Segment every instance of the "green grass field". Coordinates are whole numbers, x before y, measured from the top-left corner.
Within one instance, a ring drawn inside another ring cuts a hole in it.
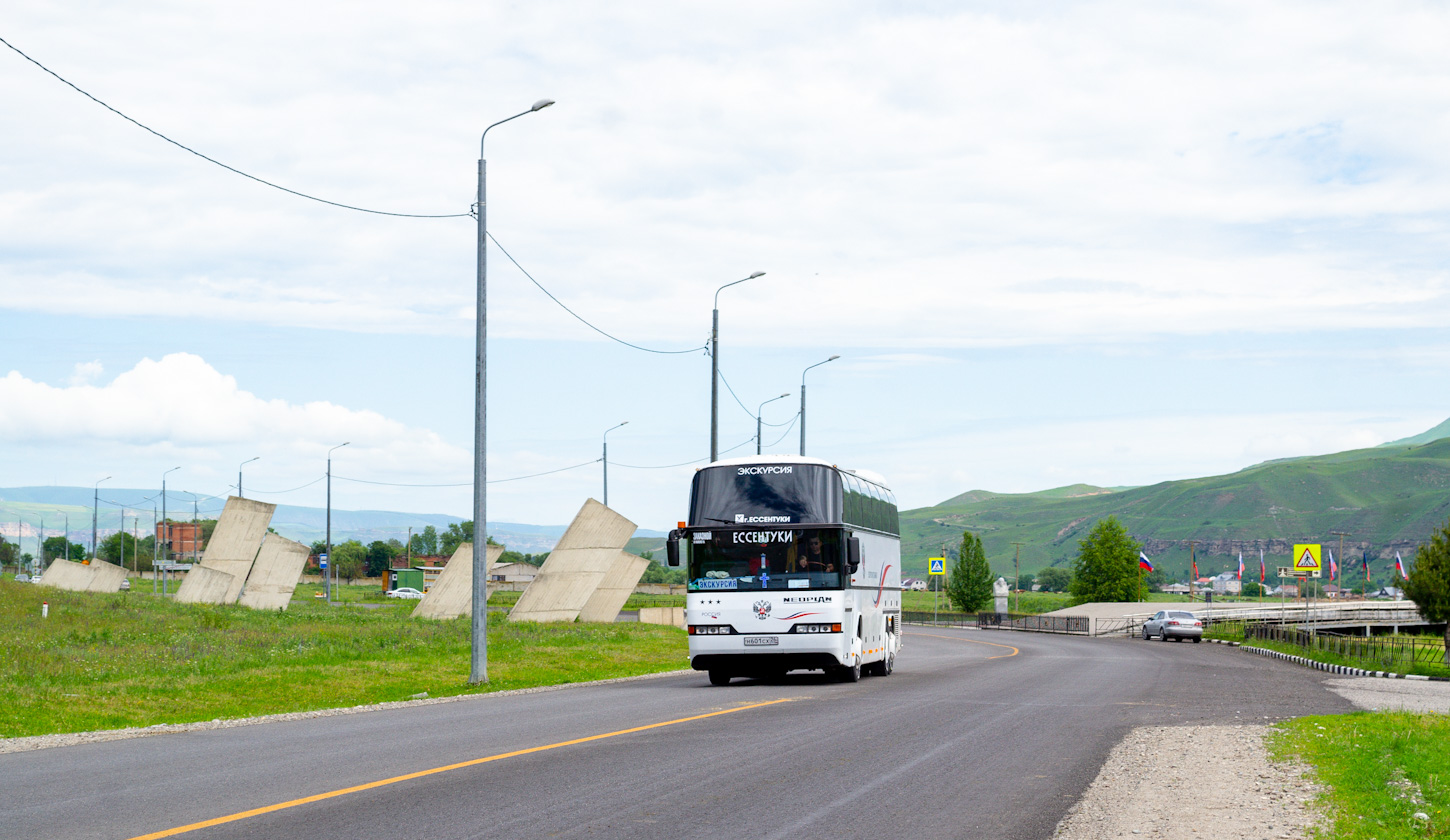
[[[1297,759],[1311,766],[1317,780],[1326,788],[1320,800],[1331,822],[1321,836],[1345,840],[1387,840],[1450,836],[1450,752],[1444,748],[1450,741],[1450,718],[1445,715],[1388,712],[1306,717],[1278,724],[1268,743],[1275,759]]]
[[[130,592],[109,595],[67,592],[7,580],[0,580],[0,738],[222,719],[402,700],[424,691],[434,697],[639,675],[688,667],[686,636],[677,628],[626,623],[604,625],[508,623],[500,613],[489,615],[489,684],[469,687],[470,649],[468,618],[441,622],[409,619],[412,601],[389,601],[378,594],[374,609],[360,605],[373,600],[366,592],[342,587],[343,606],[330,607],[301,592],[286,612],[261,612],[239,607],[186,605],[150,595],[150,581]],[[49,618],[41,618],[42,601],[49,603]]]

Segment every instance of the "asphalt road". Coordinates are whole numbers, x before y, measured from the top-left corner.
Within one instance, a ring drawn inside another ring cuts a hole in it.
[[[739,679],[729,687],[711,687],[703,673],[449,703],[0,755],[0,838],[305,838],[313,840],[384,838],[806,838],[1045,838],[1096,775],[1112,746],[1133,726],[1252,722],[1351,710],[1351,704],[1323,687],[1329,675],[1221,646],[910,627],[895,674],[849,685],[802,673],[772,685]]]

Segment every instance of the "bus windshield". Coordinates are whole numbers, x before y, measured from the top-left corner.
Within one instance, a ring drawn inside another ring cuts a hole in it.
[[[766,464],[709,467],[699,470],[694,479],[689,524],[699,527],[783,524],[841,523],[841,498],[840,481],[835,470],[829,466],[813,464]]]
[[[841,589],[843,558],[841,531],[837,529],[780,529],[745,531],[733,530],[693,531],[688,542],[688,591],[727,590],[749,591],[758,590]]]

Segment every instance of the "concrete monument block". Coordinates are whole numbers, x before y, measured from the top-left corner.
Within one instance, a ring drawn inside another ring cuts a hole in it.
[[[194,565],[187,573],[186,577],[176,592],[174,600],[180,603],[220,604],[229,602],[225,600],[227,594],[234,586],[240,588],[242,584],[234,579],[233,575],[200,565]]]
[[[205,598],[187,589],[198,586],[193,581],[195,569],[188,573],[177,593],[177,600],[196,603],[236,603],[246,582],[276,507],[272,504],[229,496],[199,566],[229,575],[232,581],[219,600],[213,600],[214,593]],[[216,580],[210,577],[207,591],[211,593]]]
[[[238,602],[243,606],[263,610],[286,610],[302,574],[310,553],[308,546],[283,538],[276,534],[267,534],[249,574]]]
[[[579,619],[586,622],[611,623],[615,620],[651,561],[628,552],[620,552],[580,612]]]
[[[572,621],[578,618],[599,586],[609,575],[625,545],[636,529],[635,524],[592,498],[587,500],[534,579],[509,614],[510,620],[547,621]]]
[[[119,592],[121,584],[126,578],[125,568],[99,560],[92,560],[89,565],[58,558],[42,574],[40,578],[41,585],[72,591],[102,592],[104,593]]]
[[[428,591],[410,615],[414,618],[450,619],[473,613],[473,544],[469,542],[460,544]],[[504,550],[505,546],[487,545],[486,569],[490,572]]]

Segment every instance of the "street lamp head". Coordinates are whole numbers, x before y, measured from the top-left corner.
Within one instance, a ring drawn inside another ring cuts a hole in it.
[[[827,362],[832,361],[837,359],[841,357],[838,355],[833,355],[826,360]]]
[[[782,394],[778,397],[775,399],[779,399],[791,396],[791,392],[787,392]]]
[[[765,272],[758,271],[749,275],[746,279],[754,279],[765,275]]]
[[[531,106],[530,111],[536,112],[551,105],[555,104],[555,101],[551,99],[540,99]]]

